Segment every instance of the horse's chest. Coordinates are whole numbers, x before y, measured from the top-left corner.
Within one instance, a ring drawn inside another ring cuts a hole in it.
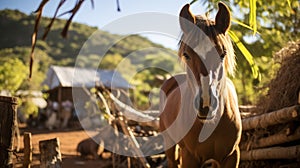
[[[179,144],[180,146],[184,148],[197,158],[200,160],[206,160],[211,158],[220,159],[220,160],[228,155],[232,150],[234,148],[235,140],[232,136],[226,134],[227,131],[232,132],[235,130],[226,130],[226,132],[223,131],[225,130],[221,130],[222,126],[222,125],[217,126],[216,128],[211,135],[205,141],[200,143],[198,139],[199,139],[199,136],[202,125],[198,123],[199,124],[194,124],[194,125],[187,134],[182,140]]]

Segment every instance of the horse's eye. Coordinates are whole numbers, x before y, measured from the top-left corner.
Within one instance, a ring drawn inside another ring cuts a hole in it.
[[[186,53],[183,53],[183,57],[187,60],[190,60],[190,56]]]
[[[226,50],[224,50],[224,51],[220,56],[221,59],[223,60],[227,54]]]

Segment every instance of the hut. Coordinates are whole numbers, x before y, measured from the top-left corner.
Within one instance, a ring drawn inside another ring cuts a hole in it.
[[[133,87],[116,71],[110,70],[91,69],[87,68],[70,67],[54,66],[54,65],[49,68],[45,81],[42,83],[48,86],[48,89],[44,91],[49,94],[48,100],[54,102],[58,102],[58,111],[61,112],[63,102],[67,101],[71,101],[76,109],[77,115],[84,115],[86,112],[85,106],[86,102],[90,101],[90,94],[88,91],[92,88],[103,86],[108,89],[113,89],[115,90],[120,89],[127,90]],[[59,116],[62,114],[58,114]]]

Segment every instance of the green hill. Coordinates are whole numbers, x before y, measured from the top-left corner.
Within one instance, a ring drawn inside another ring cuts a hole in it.
[[[38,40],[37,47],[48,54],[57,64],[73,65],[76,57],[85,41],[89,38],[91,34],[97,31],[96,27],[91,27],[83,24],[73,23],[72,24],[69,30],[67,39],[62,38],[60,34],[66,21],[59,19],[55,21],[53,26],[45,41]],[[2,10],[0,13],[0,31],[1,35],[0,42],[0,49],[19,47],[31,47],[31,36],[33,31],[35,19],[35,15],[27,15],[17,10]],[[163,48],[162,46],[154,43],[143,37],[137,35],[133,35],[125,38],[109,50],[109,54],[118,54],[125,56],[130,53],[137,50],[149,47],[156,47]],[[104,31],[98,30],[100,32],[100,39],[91,45],[96,45],[100,48],[117,39],[124,38],[119,35],[111,34]],[[38,39],[41,39],[44,29],[50,21],[50,18],[43,17],[41,20]],[[170,50],[166,50],[165,53],[175,53]],[[153,54],[160,54],[156,53]]]
[[[45,27],[50,23],[50,18],[42,17],[40,25],[38,39],[35,51],[35,62],[33,72],[33,78],[30,83],[25,79],[28,72],[23,69],[28,69],[28,65],[31,49],[31,36],[33,32],[35,21],[35,15],[27,15],[17,10],[6,10],[0,11],[0,66],[0,90],[9,90],[13,92],[18,89],[42,89],[41,84],[50,65],[53,64],[67,66],[74,66],[79,53],[83,45],[92,34],[97,31],[100,35],[96,38],[90,41],[87,53],[83,52],[84,56],[79,59],[80,64],[76,64],[83,67],[99,67],[103,69],[115,69],[118,64],[122,61],[124,57],[129,58],[123,61],[125,68],[121,71],[124,71],[123,76],[128,79],[131,79],[131,84],[137,85],[137,92],[148,93],[154,87],[159,87],[162,82],[155,77],[158,75],[164,75],[168,72],[155,68],[142,68],[146,66],[159,67],[167,67],[169,72],[178,71],[176,52],[170,49],[167,49],[160,45],[152,42],[146,38],[138,35],[123,36],[109,33],[105,31],[98,30],[97,28],[77,23],[72,23],[69,29],[67,39],[62,38],[60,34],[67,20],[58,19],[55,21],[45,41],[41,40]],[[106,46],[114,42],[112,46],[106,53],[106,55],[99,66],[99,51],[104,50]],[[22,83],[17,86],[12,87],[8,86],[18,82],[4,82],[11,81],[21,73],[18,83]],[[23,70],[8,73],[7,70],[15,69],[15,66],[22,67]],[[125,76],[133,71],[137,72],[134,77]],[[144,97],[139,104],[147,103],[148,100]],[[144,96],[133,93],[140,98]],[[10,88],[18,88],[16,89],[8,89]]]

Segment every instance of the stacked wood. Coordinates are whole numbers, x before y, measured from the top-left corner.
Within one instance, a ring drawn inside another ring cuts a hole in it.
[[[296,145],[298,146],[286,147],[274,147],[268,148],[258,149],[247,151],[241,151],[241,159],[244,160],[256,160],[275,159],[295,159],[300,157],[300,145]]]
[[[117,137],[120,136],[117,131],[120,131],[129,138],[128,145],[132,148],[132,152],[133,156],[144,156],[139,143],[135,137],[133,130],[130,127],[128,123],[130,121],[144,121],[138,124],[153,127],[156,129],[158,128],[158,121],[156,118],[138,111],[129,106],[122,102],[116,97],[108,90],[104,88],[101,88],[101,92],[98,90],[97,95],[104,106],[105,112],[108,116],[108,121],[115,129],[115,134]],[[145,167],[151,167],[145,157],[127,157],[125,161],[127,162],[127,167],[132,167],[133,160],[138,161],[138,165]],[[113,152],[113,166],[118,166],[115,164],[125,164],[122,162],[122,158]],[[114,144],[114,149],[121,150],[117,148],[121,148],[124,147],[117,144]],[[106,102],[111,100],[111,103]],[[107,97],[103,96],[106,95]]]
[[[300,114],[300,105],[293,105],[295,106],[288,107],[272,112],[251,117],[245,118],[242,120],[243,130],[243,134],[246,135],[251,138],[247,140],[240,143],[241,153],[241,160],[257,160],[280,159],[296,159],[300,157],[300,144],[298,143],[289,146],[286,144],[300,140],[300,128],[299,124]],[[284,125],[284,127],[278,131],[269,131],[269,136],[260,136],[260,132],[266,132],[266,130],[270,129],[278,125]],[[292,125],[296,128],[290,128],[289,125]],[[289,124],[291,123],[297,123],[295,124]]]
[[[269,126],[274,125],[285,123],[289,122],[287,121],[296,120],[300,115],[300,106],[298,105],[294,105],[296,106],[288,107],[284,108],[276,111],[249,118],[244,119],[242,123],[242,126],[243,130],[246,130],[258,128],[265,128]]]

